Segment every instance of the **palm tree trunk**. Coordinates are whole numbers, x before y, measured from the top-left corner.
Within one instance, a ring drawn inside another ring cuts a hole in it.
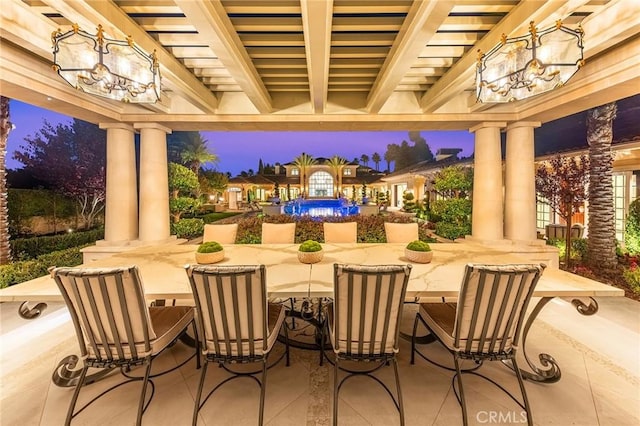
[[[612,169],[613,157],[611,148],[612,136],[612,123],[616,115],[617,108],[615,103],[611,103],[591,110],[587,113],[587,141],[589,145],[590,167],[589,190],[588,250],[588,260],[590,264],[606,271],[613,271],[617,265],[615,227],[615,215],[613,191],[613,176]]]
[[[9,99],[1,95],[0,100],[0,265],[8,264],[12,260],[11,255],[11,250],[9,242],[8,200],[7,193],[6,170],[6,151],[9,132],[11,131],[12,126],[10,122],[9,105]]]

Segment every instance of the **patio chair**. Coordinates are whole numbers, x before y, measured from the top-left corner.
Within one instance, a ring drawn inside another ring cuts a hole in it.
[[[462,410],[464,426],[468,424],[466,403],[463,389],[462,374],[473,374],[484,379],[497,386],[526,411],[528,425],[533,425],[532,416],[521,373],[516,360],[516,354],[521,331],[525,318],[526,310],[536,285],[545,267],[544,264],[476,265],[470,264],[465,266],[465,271],[457,303],[424,303],[420,305],[414,324],[411,363],[414,364],[414,354],[417,353],[426,360],[440,367],[456,372],[452,379],[452,386]],[[418,321],[422,322],[453,356],[455,369],[440,364],[432,361],[416,349],[415,342]],[[522,397],[522,402],[495,381],[476,372],[484,361],[510,361],[518,381]],[[461,370],[460,359],[469,359],[475,361],[476,367]],[[455,385],[456,377],[459,389],[459,395]]]
[[[262,206],[256,201],[252,201],[249,205],[250,210],[252,211],[261,212],[262,210]]]
[[[203,242],[214,241],[223,244],[235,244],[238,226],[238,223],[232,224],[208,224],[204,225]]]
[[[323,223],[324,239],[324,243],[357,243],[357,222],[331,223],[325,222]]]
[[[263,424],[264,405],[266,385],[267,359],[281,329],[284,329],[286,365],[289,366],[289,348],[286,327],[283,327],[286,312],[284,305],[267,303],[266,278],[266,270],[264,265],[223,266],[198,265],[187,267],[187,272],[196,304],[197,319],[204,363],[196,396],[192,424],[196,426],[198,413],[212,394],[227,382],[240,377],[251,377],[260,387],[259,425]],[[215,386],[202,401],[202,395],[208,363],[215,362],[233,375]],[[236,372],[229,369],[228,363],[262,363],[261,371],[245,372]],[[254,376],[261,372],[261,380]]]
[[[384,224],[387,243],[408,243],[419,239],[418,224],[414,222],[412,223],[399,223],[385,222]]]
[[[52,274],[70,312],[79,343],[83,365],[67,414],[65,425],[69,425],[74,417],[106,393],[127,383],[142,381],[142,390],[139,398],[136,425],[140,425],[144,413],[151,401],[155,387],[151,379],[179,368],[199,352],[197,344],[194,354],[177,366],[157,374],[150,375],[154,359],[166,348],[173,344],[189,325],[193,325],[197,340],[193,307],[183,306],[157,307],[147,308],[141,279],[136,266],[117,268],[53,268]],[[75,407],[89,368],[120,369],[126,380],[107,389],[75,412]],[[130,368],[145,365],[143,377],[130,375]],[[151,395],[146,403],[147,383],[151,385]],[[200,368],[199,357],[196,366]]]
[[[296,223],[290,223],[276,224],[272,223],[263,223],[262,227],[261,244],[293,244],[295,241],[295,235]]]
[[[335,354],[334,377],[333,425],[338,425],[338,415],[339,393],[342,386],[349,378],[363,375],[371,378],[382,386],[390,396],[399,412],[401,425],[404,425],[404,413],[397,361],[399,329],[403,303],[412,265],[377,265],[373,266],[334,264],[334,304],[329,306],[328,323],[330,340]],[[389,363],[393,363],[396,386],[396,397],[381,380],[371,374]],[[352,370],[339,366],[343,361],[372,362],[374,367],[361,370]],[[338,382],[338,370],[346,371],[347,375]]]

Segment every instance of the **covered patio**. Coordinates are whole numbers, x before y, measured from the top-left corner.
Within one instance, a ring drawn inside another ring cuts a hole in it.
[[[326,130],[467,130],[475,135],[472,243],[501,248],[533,260],[540,252],[536,236],[533,130],[544,123],[640,93],[640,3],[634,0],[536,0],[372,1],[326,0],[117,1],[4,0],[0,12],[0,95],[98,124],[107,131],[105,239],[94,249],[102,254],[171,242],[168,209],[166,135],[177,130],[267,131]],[[526,383],[536,424],[622,425],[640,423],[640,339],[638,303],[618,297],[600,299],[600,312],[585,318],[562,299],[548,305],[531,331],[532,352],[540,353],[550,346],[564,369],[561,381],[552,385]],[[30,323],[16,317],[16,304],[1,303],[2,425],[45,425],[62,423],[71,393],[50,383],[51,371],[75,344],[69,315],[61,304],[51,304],[41,317]],[[585,33],[584,64],[569,83],[550,92],[521,101],[492,104],[476,103],[474,80],[478,50],[487,51],[499,42],[502,34],[513,36],[527,33],[531,21],[543,29],[559,20],[574,28],[580,23]],[[161,100],[154,104],[136,104],[98,98],[72,88],[52,71],[51,34],[74,23],[91,33],[98,24],[114,39],[131,35],[140,48],[157,54],[162,78]],[[276,366],[271,374],[265,414],[267,425],[329,424],[332,398],[329,368],[317,366],[317,353],[294,349],[292,367]],[[409,366],[409,343],[401,342],[400,360],[408,425],[462,423],[461,414],[451,388],[451,375],[420,360]],[[143,420],[148,424],[189,424],[198,375],[192,361],[176,374],[158,379],[158,391]],[[341,424],[395,424],[395,407],[382,404],[366,382],[353,381],[341,401]],[[470,421],[477,423],[523,423],[518,407],[483,383],[471,381]],[[254,398],[243,398],[247,388],[239,381],[200,412],[201,424],[254,424],[256,419],[236,415],[252,411]],[[84,424],[123,424],[135,410],[135,402],[124,391],[111,394],[77,420]],[[159,362],[170,366],[186,349],[178,343]],[[405,306],[402,330],[410,329],[416,306]],[[501,132],[506,132],[506,171],[503,175]],[[498,377],[512,374],[507,368],[487,366]],[[425,349],[440,358],[446,353],[436,344]],[[139,159],[133,141],[139,132]]]

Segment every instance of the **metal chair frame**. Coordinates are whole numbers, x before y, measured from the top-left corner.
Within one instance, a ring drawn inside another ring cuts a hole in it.
[[[248,323],[253,325],[253,313],[251,309],[252,297],[251,284],[257,271],[260,276],[260,299],[267,303],[266,282],[266,269],[264,265],[247,265],[243,266],[186,266],[187,272],[196,304],[197,319],[198,327],[201,331],[200,335],[202,340],[200,344],[203,348],[207,348],[207,337],[205,331],[204,315],[208,315],[212,323],[215,323],[215,315],[212,304],[216,302],[209,288],[215,284],[218,294],[223,292],[222,277],[228,277],[232,283],[231,301],[233,305],[234,323],[230,325],[225,316],[220,314],[223,325],[223,336],[217,336],[216,327],[212,325],[213,341],[215,352],[205,354],[203,367],[196,396],[192,422],[193,426],[197,425],[197,417],[199,412],[211,396],[224,385],[233,380],[244,377],[251,378],[260,388],[259,425],[263,425],[267,370],[278,363],[286,356],[286,366],[290,366],[289,346],[287,330],[284,320],[279,328],[284,329],[285,343],[285,353],[270,366],[266,366],[271,350],[267,351],[268,323],[268,310],[264,311],[265,316],[262,329],[263,342],[262,353],[255,353],[253,344],[249,349],[249,353],[242,353],[242,342],[254,342],[254,329],[249,325],[249,335],[247,339],[237,337],[233,340],[229,338],[231,327],[239,336],[240,304],[245,301],[247,305]],[[202,395],[208,366],[212,362],[218,363],[218,366],[232,375],[219,383],[202,399]],[[229,368],[228,364],[247,364],[250,363],[261,363],[260,370],[241,372]],[[205,284],[204,289],[207,306],[202,306],[200,293],[193,277],[194,274],[202,274]],[[237,279],[240,275],[245,277],[247,300],[241,300],[238,296],[238,284]],[[231,348],[235,343],[240,352],[237,356],[221,353],[220,348],[224,346],[227,353],[232,352]],[[226,312],[224,299],[219,299],[221,311]],[[270,333],[278,333],[280,330],[271,330]],[[261,378],[254,377],[261,373]],[[284,306],[278,305],[284,310]]]
[[[149,332],[152,328],[147,315],[142,314],[147,309],[142,284],[137,267],[102,269],[68,268],[54,268],[52,273],[70,313],[79,342],[83,363],[67,413],[64,425],[68,426],[74,418],[104,395],[128,383],[143,381],[135,425],[141,425],[142,417],[151,402],[155,392],[155,385],[151,379],[171,372],[181,367],[198,354],[199,347],[196,343],[195,353],[174,367],[152,375],[151,371],[153,360],[167,348],[172,346],[191,324],[198,342],[198,337],[194,319],[190,321],[174,339],[156,354],[152,355],[151,341]],[[101,377],[110,373],[108,370],[119,368],[126,380],[110,387],[89,401],[76,411],[75,407],[82,387],[96,381],[87,377],[88,368],[100,368],[106,370],[94,376]],[[123,274],[130,274],[136,299],[130,302],[138,306],[132,307],[139,316],[144,337],[142,354],[137,352],[136,344],[123,343],[124,337],[129,342],[133,342],[133,319],[129,315],[130,310],[125,296]],[[90,278],[98,278],[100,297],[104,300],[107,317],[106,323],[102,321],[98,312],[98,305],[95,292],[90,283]],[[118,303],[127,335],[120,338],[116,324],[117,320],[112,310],[112,303]],[[116,283],[117,301],[109,296],[107,277],[113,277]],[[145,366],[143,378],[129,374],[131,367]],[[74,280],[72,285],[73,297],[69,294],[62,281],[70,277]],[[90,305],[84,306],[80,294],[80,281]],[[108,342],[107,333],[116,337],[115,342]],[[145,402],[148,383],[151,387],[149,399]],[[60,364],[66,363],[74,356],[65,358]],[[93,351],[93,357],[87,350],[88,345]],[[94,321],[97,334],[90,325]],[[200,369],[200,360],[197,356],[197,368]],[[76,309],[72,308],[76,304],[81,305]],[[176,309],[171,307],[155,309]],[[57,377],[54,371],[54,382]],[[129,351],[131,356],[126,356]]]
[[[334,385],[333,424],[338,425],[338,415],[339,393],[344,383],[352,377],[361,376],[369,377],[382,386],[392,400],[399,413],[400,424],[404,425],[404,411],[397,359],[399,331],[402,308],[411,269],[411,265],[385,265],[371,266],[334,264],[334,307],[328,316],[327,327],[330,333],[332,324],[336,329],[336,333],[331,339],[331,343],[334,348],[335,358],[333,365]],[[339,278],[340,274],[347,274],[347,292],[348,296],[347,321],[343,324],[340,317]],[[396,389],[395,396],[386,384],[372,374],[391,362],[393,363]],[[339,364],[343,361],[369,362],[377,364],[369,369],[357,370],[346,368]],[[354,301],[354,276],[359,276],[362,280],[360,301]],[[353,336],[353,309],[357,306],[360,310],[359,321],[357,325],[358,336]],[[385,301],[382,297],[382,280],[385,275],[389,277],[389,290]],[[376,327],[380,315],[384,315],[384,329],[380,340],[378,340]],[[346,325],[347,336],[345,347],[341,347],[339,340],[339,330]],[[392,302],[397,293],[397,314],[395,318],[391,318]],[[369,335],[364,337],[365,322],[372,321]],[[366,311],[368,297],[373,299],[371,306],[376,307],[370,312]],[[393,350],[386,352],[387,342],[392,342]],[[346,376],[339,380],[339,370],[346,372]],[[395,322],[393,329],[389,329],[391,322]],[[355,344],[358,351],[352,351]],[[368,352],[363,348],[368,345]],[[375,349],[377,343],[380,350]]]
[[[450,347],[429,325],[419,310],[415,318],[412,337],[411,365],[415,363],[415,353],[432,364],[455,373],[452,379],[452,388],[463,413],[463,425],[468,426],[467,408],[463,387],[462,374],[471,374],[482,378],[500,389],[522,408],[526,411],[528,425],[533,426],[532,415],[521,372],[516,360],[518,343],[525,317],[528,304],[545,265],[476,265],[468,264],[466,268],[458,302],[455,306],[455,323],[453,331],[454,344],[458,349]],[[484,361],[510,361],[517,378],[522,398],[522,402],[504,387],[492,379],[476,371],[483,365]],[[416,348],[416,336],[419,320],[427,329],[453,356],[454,368],[438,363],[430,359]],[[466,308],[462,305],[469,290],[472,273],[479,273],[478,285],[473,304],[468,309],[473,309],[468,336],[460,336],[460,325]],[[488,291],[489,297],[484,319],[481,325],[478,319],[482,299],[487,296]],[[477,364],[473,368],[462,369],[459,361],[465,359],[472,360]],[[503,294],[498,297],[499,287],[506,287]],[[504,276],[508,277],[505,285],[500,279]],[[515,294],[513,304],[509,305],[509,299]],[[501,335],[494,331],[504,329]],[[467,341],[461,346],[461,338]],[[491,321],[497,311],[494,323]],[[494,330],[491,336],[488,330]],[[479,348],[473,349],[474,344]],[[458,391],[455,385],[457,381]],[[511,343],[507,346],[509,339]]]

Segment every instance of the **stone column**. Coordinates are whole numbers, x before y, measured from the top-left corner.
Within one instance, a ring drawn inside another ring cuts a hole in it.
[[[138,199],[136,169],[136,161],[134,141],[134,128],[130,125],[122,123],[100,123],[99,128],[107,130],[106,167],[105,227],[105,233],[104,244],[109,245],[126,245],[129,241],[138,239]]]
[[[474,174],[472,225],[472,238],[485,241],[503,240],[503,188],[500,129],[507,124],[503,122],[483,122],[471,128],[470,132],[475,133]]]
[[[416,201],[418,201],[418,200],[422,202],[424,201],[425,194],[424,187],[426,181],[426,177],[421,175],[415,175],[414,178],[414,186],[413,188]]]
[[[534,128],[539,127],[541,122],[515,122],[506,127],[506,161],[505,184],[505,226],[504,230],[505,238],[515,241],[531,241],[537,239],[536,226],[536,204],[534,150]]]
[[[140,183],[139,202],[140,206],[139,221],[139,238],[141,242],[152,241],[162,241],[170,238],[170,226],[169,203],[167,154],[166,134],[171,133],[171,129],[167,128],[156,123],[137,123],[133,126],[140,131]]]

